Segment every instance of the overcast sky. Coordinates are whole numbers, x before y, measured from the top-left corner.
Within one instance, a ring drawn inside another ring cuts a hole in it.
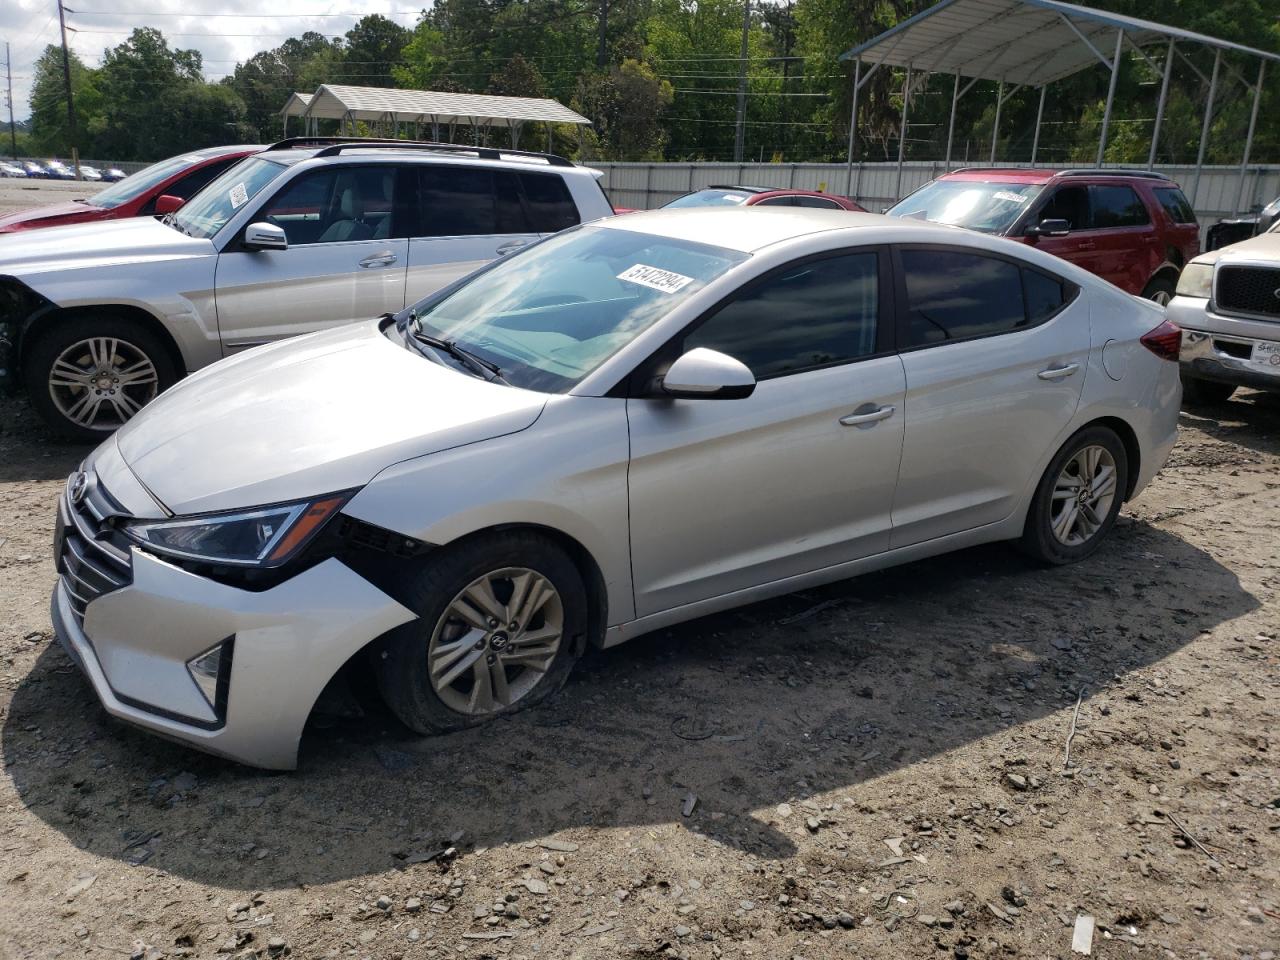
[[[205,78],[215,81],[233,71],[235,63],[307,30],[333,35],[343,35],[364,13],[381,13],[408,27],[413,25],[423,4],[376,2],[372,0],[274,0],[270,3],[247,0],[119,0],[119,5],[102,0],[64,0],[72,11],[67,14],[69,44],[88,65],[99,65],[104,50],[125,40],[135,26],[154,26],[163,31],[172,47],[197,50],[203,55]],[[15,118],[21,120],[29,116],[29,97],[35,61],[46,44],[60,42],[55,0],[0,0],[0,42],[9,41],[11,51]]]

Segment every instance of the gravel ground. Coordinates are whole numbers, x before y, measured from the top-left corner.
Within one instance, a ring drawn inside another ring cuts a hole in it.
[[[1280,671],[1280,397],[1248,393],[1209,412],[1187,413],[1170,463],[1091,560],[1068,569],[1033,569],[1005,545],[974,549],[710,617],[584,659],[563,693],[542,707],[464,734],[415,739],[370,698],[358,695],[341,716],[317,715],[306,734],[299,772],[258,772],[172,745],[111,720],[50,635],[47,605],[55,574],[49,555],[56,495],[85,450],[49,440],[21,400],[0,402],[0,958],[109,957],[599,958],[1068,957],[1078,914],[1095,917],[1094,957],[1273,958],[1280,950]]]

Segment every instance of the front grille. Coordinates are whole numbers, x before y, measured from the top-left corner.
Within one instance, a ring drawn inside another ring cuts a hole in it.
[[[59,502],[58,522],[60,550],[55,560],[77,621],[83,626],[86,605],[103,595],[132,583],[131,556],[113,522],[126,513],[91,477],[79,502],[72,501],[71,490],[75,474]]]
[[[1219,311],[1226,313],[1255,315],[1263,317],[1280,319],[1280,268],[1273,268],[1257,266],[1225,265],[1219,268],[1216,283],[1216,303]]]

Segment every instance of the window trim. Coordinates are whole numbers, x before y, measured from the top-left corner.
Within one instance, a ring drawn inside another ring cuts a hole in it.
[[[606,392],[605,396],[638,399],[662,398],[650,389],[656,377],[685,352],[683,346],[685,338],[739,297],[785,272],[810,263],[845,256],[872,253],[877,256],[877,310],[876,351],[866,355],[814,365],[757,378],[757,383],[893,356],[898,352],[897,296],[890,244],[877,243],[828,250],[800,257],[770,269],[725,295],[689,322],[643,360],[613,388]]]
[[[1014,256],[994,251],[983,250],[966,246],[937,243],[901,243],[892,245],[891,253],[895,280],[895,301],[898,306],[896,321],[899,354],[903,354],[998,337],[1018,334],[1033,330],[1054,320],[1076,301],[1082,290],[1081,286],[1064,277]],[[1030,270],[1060,283],[1063,288],[1063,301],[1057,310],[1034,322],[1009,330],[987,333],[923,344],[910,344],[910,329],[909,302],[906,286],[906,270],[901,258],[902,250],[918,250],[964,254],[1003,261],[1019,268],[1019,283],[1022,296],[1024,317],[1028,316],[1026,286],[1021,271]]]

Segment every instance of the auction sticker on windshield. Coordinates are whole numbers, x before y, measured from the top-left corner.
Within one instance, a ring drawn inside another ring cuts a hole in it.
[[[992,194],[994,199],[1007,201],[1021,204],[1027,200],[1027,197],[1016,193],[1002,191],[998,191]]]
[[[637,264],[617,275],[617,279],[626,281],[651,288],[666,293],[675,293],[694,280],[693,278],[655,267],[642,264]]]
[[[246,203],[248,199],[248,195],[245,183],[241,182],[235,185],[229,192],[229,198],[233,208],[237,209],[242,205]]]

